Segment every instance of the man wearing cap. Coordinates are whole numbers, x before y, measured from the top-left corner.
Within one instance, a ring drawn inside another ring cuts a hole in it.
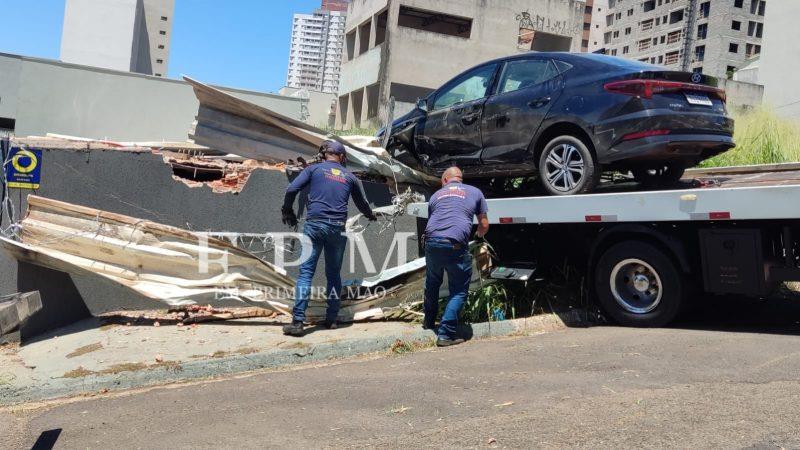
[[[481,190],[463,183],[461,169],[452,166],[442,174],[442,188],[432,195],[428,204],[428,222],[424,233],[425,241],[426,273],[424,304],[424,328],[434,330],[439,307],[439,291],[443,281],[443,274],[447,272],[449,292],[449,299],[437,332],[437,346],[443,347],[461,343],[465,340],[457,336],[458,318],[463,308],[463,304],[468,295],[470,281],[472,274],[472,258],[468,248],[474,217],[478,219],[476,238],[483,238],[489,228],[487,204]]]
[[[292,323],[283,328],[284,335],[301,336],[311,289],[311,285],[320,255],[324,252],[328,299],[325,326],[329,329],[337,328],[336,322],[340,307],[340,294],[342,289],[341,270],[347,239],[344,234],[348,211],[348,201],[351,196],[359,210],[371,221],[377,220],[366,199],[360,181],[344,168],[346,161],[346,151],[341,143],[329,140],[323,143],[320,149],[324,161],[305,168],[287,188],[282,209],[283,223],[294,228],[298,222],[292,206],[299,192],[308,187],[307,211],[303,231],[313,244],[310,257],[301,264],[295,292],[295,300]]]

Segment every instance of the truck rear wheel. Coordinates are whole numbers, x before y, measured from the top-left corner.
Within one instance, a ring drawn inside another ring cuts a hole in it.
[[[600,258],[595,269],[595,290],[601,307],[613,320],[621,325],[643,327],[661,327],[673,320],[679,313],[686,294],[686,282],[682,274],[669,257],[659,249],[649,244],[638,241],[629,241],[612,245]]]

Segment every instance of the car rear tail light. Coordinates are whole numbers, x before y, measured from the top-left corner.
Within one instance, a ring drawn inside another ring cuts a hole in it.
[[[682,92],[703,92],[720,99],[724,103],[726,100],[725,90],[711,86],[662,80],[651,80],[633,79],[607,83],[604,85],[604,89],[609,92],[651,99],[653,95]]]
[[[628,134],[623,136],[622,139],[624,141],[644,138],[654,136],[660,136],[669,134],[671,130],[646,130],[648,131],[637,132]]]

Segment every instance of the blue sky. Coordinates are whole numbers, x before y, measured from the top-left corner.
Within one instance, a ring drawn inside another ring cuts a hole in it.
[[[240,88],[274,92],[284,85],[287,67],[292,13],[308,13],[320,6],[321,0],[176,0],[171,47],[169,77],[177,78],[184,74],[205,82]],[[0,27],[0,52],[47,58],[58,59],[65,0],[0,0],[2,23]]]

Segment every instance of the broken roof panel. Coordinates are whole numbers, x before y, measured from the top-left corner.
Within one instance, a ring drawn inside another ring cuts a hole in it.
[[[338,136],[241,99],[187,77],[183,77],[193,88],[200,104],[196,122],[189,136],[195,143],[257,160],[276,162],[283,162],[300,156],[309,159],[317,155],[318,149],[325,140],[332,139],[342,143],[347,149],[349,163],[355,171],[361,171],[393,179],[397,182],[430,186],[437,186],[439,180],[409,167],[391,158],[384,148],[376,147],[366,147],[363,137],[348,140]]]
[[[217,300],[232,299],[284,314],[290,314],[293,304],[291,293],[295,282],[283,269],[266,262],[226,241],[182,229],[140,219],[31,195],[28,199],[28,211],[25,218],[17,224],[18,239],[0,237],[0,244],[18,260],[69,273],[98,275],[131,289],[146,297],[174,306],[198,303],[213,303]],[[420,302],[424,275],[424,257],[395,268],[384,274],[351,285],[352,298],[343,301],[339,319],[343,321],[407,317],[418,313],[410,312],[410,304]],[[324,299],[311,299],[307,316],[311,322],[324,319],[327,305]],[[218,262],[227,259],[227,268]],[[202,266],[204,256],[208,264]],[[375,286],[382,287],[376,294]]]

